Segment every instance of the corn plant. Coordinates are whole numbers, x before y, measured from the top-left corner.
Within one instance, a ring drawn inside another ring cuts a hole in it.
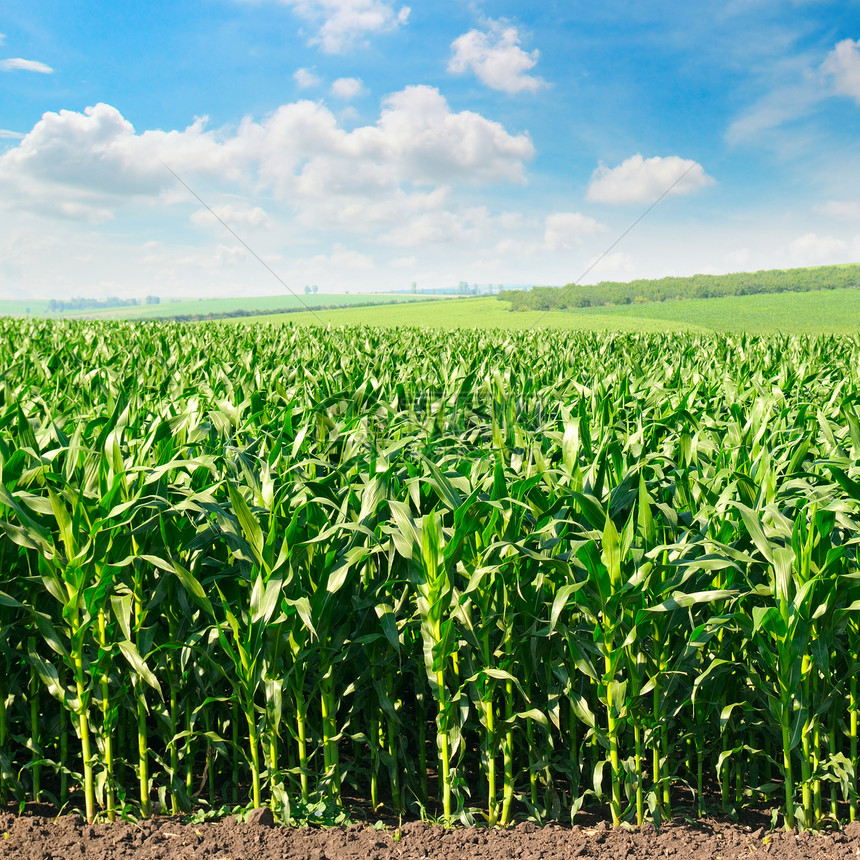
[[[860,519],[860,341],[850,338],[396,331],[340,329],[2,320],[0,326],[0,650],[8,670],[0,680],[0,798],[78,803],[86,817],[189,811],[201,802],[269,804],[282,819],[339,816],[357,795],[374,807],[507,826],[518,816],[571,820],[585,804],[606,799],[614,824],[778,801],[787,826],[814,827],[857,817],[860,657],[858,523]]]

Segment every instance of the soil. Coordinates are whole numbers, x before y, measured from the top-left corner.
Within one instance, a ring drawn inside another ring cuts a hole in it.
[[[845,829],[823,833],[770,832],[764,817],[750,816],[738,823],[713,816],[694,823],[675,823],[658,830],[647,824],[640,829],[611,829],[604,821],[588,821],[572,827],[521,823],[506,830],[489,830],[477,827],[449,829],[413,822],[383,829],[362,825],[324,829],[274,827],[269,810],[255,810],[244,824],[233,817],[199,824],[183,823],[180,818],[160,817],[137,824],[125,822],[89,825],[78,815],[57,815],[45,807],[29,807],[20,815],[0,811],[0,858],[35,860],[90,858],[94,860],[141,860],[203,858],[222,860],[455,860],[568,860],[572,858],[597,858],[601,860],[650,860],[655,857],[680,860],[733,860],[737,858],[778,858],[788,860],[807,858],[857,858],[860,854],[860,822],[849,824]]]

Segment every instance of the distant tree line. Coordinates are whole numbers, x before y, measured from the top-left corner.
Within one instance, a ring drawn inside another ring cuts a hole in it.
[[[517,311],[558,309],[563,310],[640,302],[660,302],[669,300],[710,298],[768,293],[817,291],[860,287],[860,264],[737,273],[721,275],[696,275],[688,277],[669,277],[653,280],[642,279],[624,283],[606,281],[593,285],[581,285],[569,284],[562,287],[535,287],[530,290],[507,290],[498,298],[511,303],[511,309]]]
[[[74,297],[66,300],[51,299],[48,303],[48,312],[60,312],[76,310],[103,309],[118,307],[136,306],[141,303],[137,298],[123,299],[116,297],[109,297],[101,300],[92,298]],[[144,300],[146,305],[160,304],[160,297],[149,295]]]

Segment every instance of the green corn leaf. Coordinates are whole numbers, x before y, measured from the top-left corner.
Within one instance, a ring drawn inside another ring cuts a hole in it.
[[[174,574],[184,587],[201,607],[210,615],[212,615],[212,607],[201,584],[191,572],[174,560],[169,561],[153,555],[142,554],[138,557],[159,569]]]
[[[154,674],[146,665],[134,643],[128,640],[119,640],[118,645],[119,649],[129,664],[137,674],[141,678],[151,687],[159,693],[159,697],[162,697],[162,690],[157,678]]]
[[[233,510],[236,515],[243,533],[251,548],[257,563],[261,565],[265,564],[263,554],[265,541],[260,525],[248,506],[242,494],[233,484],[228,483],[228,492]]]
[[[433,462],[429,460],[424,460],[425,464],[429,470],[431,475],[429,482],[436,490],[440,498],[451,510],[455,511],[463,505],[463,500],[456,488],[449,478],[445,476]]]
[[[602,540],[602,553],[601,557],[607,569],[611,586],[613,592],[619,589],[622,583],[621,564],[621,549],[618,531],[611,519],[607,515],[603,529]]]
[[[256,624],[260,622],[267,623],[271,620],[272,616],[280,601],[283,580],[275,574],[263,587],[261,575],[256,578],[252,591],[250,608],[251,612],[251,623]]]
[[[756,514],[745,505],[739,502],[734,502],[733,505],[741,514],[742,519],[749,535],[760,552],[769,563],[774,564],[774,546],[768,539],[763,530],[761,522]]]
[[[554,631],[557,625],[559,616],[567,605],[570,597],[583,587],[584,582],[564,585],[557,592],[554,598],[550,614],[550,635]]]

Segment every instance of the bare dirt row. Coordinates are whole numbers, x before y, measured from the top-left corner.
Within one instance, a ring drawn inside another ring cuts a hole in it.
[[[159,817],[139,823],[88,824],[77,814],[57,816],[42,806],[25,810],[23,814],[0,813],[0,858],[19,860],[65,860],[75,858],[98,860],[187,860],[206,857],[221,860],[507,860],[567,860],[586,857],[601,860],[648,860],[667,857],[682,860],[734,860],[738,858],[783,858],[787,860],[860,857],[860,823],[852,823],[842,830],[819,833],[770,832],[763,817],[749,816],[738,824],[715,816],[694,822],[674,823],[659,830],[648,824],[639,829],[609,828],[605,822],[589,820],[571,827],[522,823],[505,830],[475,827],[446,829],[417,822],[379,829],[365,825],[328,828],[285,828],[273,825],[269,810],[255,810],[244,823],[233,817],[202,823],[186,823],[175,817]]]

